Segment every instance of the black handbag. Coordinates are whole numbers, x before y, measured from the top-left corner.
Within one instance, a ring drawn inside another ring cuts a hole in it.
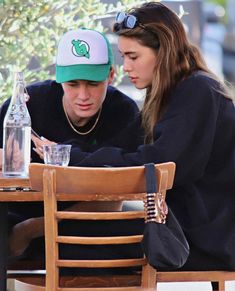
[[[179,223],[171,210],[167,206],[165,201],[161,193],[157,193],[157,178],[155,172],[155,167],[153,163],[145,164],[146,185],[147,195],[145,203],[147,214],[145,221],[145,226],[143,235],[143,239],[141,243],[143,251],[148,260],[149,264],[157,270],[171,270],[182,267],[187,260],[189,253],[189,246],[182,229]]]

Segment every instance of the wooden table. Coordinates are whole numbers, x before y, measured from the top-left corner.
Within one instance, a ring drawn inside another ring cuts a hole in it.
[[[8,202],[18,202],[43,201],[43,196],[42,192],[36,192],[31,190],[30,187],[29,179],[25,178],[4,178],[0,173],[0,291],[6,291],[7,274],[8,240],[7,216],[8,212]]]

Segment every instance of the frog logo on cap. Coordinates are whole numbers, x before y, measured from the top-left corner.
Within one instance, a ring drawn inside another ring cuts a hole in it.
[[[85,57],[89,59],[90,57],[90,53],[89,55],[90,48],[87,42],[86,42],[82,40],[74,40],[76,39],[72,40],[72,52],[75,56],[80,57]]]

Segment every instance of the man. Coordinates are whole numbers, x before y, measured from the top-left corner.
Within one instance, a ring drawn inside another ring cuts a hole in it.
[[[56,63],[56,82],[49,80],[31,85],[27,88],[30,98],[27,104],[30,115],[31,115],[32,127],[39,135],[53,142],[60,143],[64,143],[74,139],[82,147],[89,151],[99,146],[115,136],[133,120],[138,110],[136,104],[132,100],[116,89],[107,85],[110,85],[114,78],[113,57],[111,47],[105,36],[97,31],[84,29],[77,29],[79,30],[66,32],[59,42]],[[2,125],[5,114],[10,101],[9,99],[3,104],[0,119],[0,125]],[[32,162],[42,162],[36,154],[32,151]],[[41,141],[32,137],[36,144],[44,144],[48,141]],[[0,126],[0,146],[2,146],[2,126]]]
[[[107,143],[116,136],[133,121],[138,113],[138,108],[134,101],[113,87],[109,86],[112,82],[114,77],[113,58],[111,47],[106,37],[98,31],[86,29],[79,29],[69,31],[63,35],[59,43],[58,47],[56,63],[56,81],[49,80],[33,84],[27,88],[30,98],[27,105],[31,117],[32,127],[41,137],[32,136],[35,147],[32,153],[32,162],[42,162],[42,145],[52,143],[75,143],[82,149],[88,151],[93,151],[102,145]],[[10,240],[10,249],[11,255],[16,256],[21,254],[33,238],[43,235],[43,209],[42,204],[38,203],[28,205],[19,203],[12,203],[8,205],[11,213],[10,225],[14,226],[11,233]],[[10,100],[8,99],[2,106],[0,118],[0,146],[2,146],[2,141],[3,121]],[[117,208],[114,204],[112,207]]]

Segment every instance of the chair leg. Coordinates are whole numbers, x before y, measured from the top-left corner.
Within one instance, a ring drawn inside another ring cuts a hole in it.
[[[213,291],[225,291],[225,282],[223,281],[217,281],[215,282],[211,282],[212,288]]]

